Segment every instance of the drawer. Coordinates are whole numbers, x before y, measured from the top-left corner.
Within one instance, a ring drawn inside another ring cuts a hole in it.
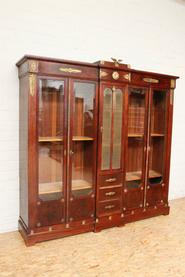
[[[98,207],[98,214],[111,214],[115,212],[121,212],[121,204],[120,200],[111,200],[113,201],[109,201],[99,202]]]
[[[154,76],[141,73],[132,73],[132,79],[131,77],[132,83],[140,85],[148,86],[152,85],[152,87],[164,86],[166,88],[170,88],[170,79],[162,77],[163,76],[158,76],[154,75]]]
[[[99,191],[99,199],[100,201],[109,200],[117,198],[121,198],[122,188],[122,186],[118,187],[112,188],[101,188]]]
[[[39,66],[38,67],[39,73],[47,75],[51,74],[54,75],[58,76],[69,77],[74,78],[72,77],[79,78],[94,79],[98,79],[98,71],[96,68],[92,67],[78,65],[72,64],[59,63],[55,62],[41,61],[43,62],[39,62]]]
[[[99,186],[104,187],[102,186],[107,186],[122,185],[123,183],[123,174],[121,173],[115,173],[117,174],[113,174],[101,175],[99,176],[98,181]]]

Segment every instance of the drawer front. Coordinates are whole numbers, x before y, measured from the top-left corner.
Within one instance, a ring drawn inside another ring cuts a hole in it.
[[[143,74],[136,73],[132,73],[131,78],[132,83],[134,84],[146,86],[158,87],[163,86],[166,88],[170,88],[170,79],[164,78],[163,78],[160,76],[154,76]]]
[[[98,207],[98,212],[99,216],[101,214],[111,214],[117,212],[121,212],[121,201],[119,200],[113,200],[111,201],[99,202]]]
[[[99,191],[99,199],[100,201],[109,200],[117,198],[121,198],[122,186],[118,187],[112,188],[103,188],[105,189],[101,188]]]
[[[97,69],[92,67],[69,64],[64,64],[51,62],[47,62],[41,61],[43,62],[39,62],[39,68],[38,66],[39,72],[40,73],[46,75],[50,75],[50,74],[58,76],[81,78],[92,79],[97,79],[98,77],[98,71]]]
[[[123,177],[122,173],[115,173],[117,174],[113,174],[101,175],[99,176],[98,181],[99,186],[103,187],[108,186],[122,185],[123,183]]]

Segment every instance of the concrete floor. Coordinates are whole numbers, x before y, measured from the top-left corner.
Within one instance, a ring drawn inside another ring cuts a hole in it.
[[[76,236],[64,238],[37,244],[32,247],[26,247],[18,232],[0,234],[0,277],[8,276],[15,277],[41,277],[51,276],[56,277],[87,277],[96,276],[105,277],[109,276],[130,277],[160,277],[165,276],[169,277],[174,276],[185,277],[185,198],[171,201],[171,212],[169,216],[162,216],[132,223],[120,228],[114,228],[105,230],[99,233],[88,233]]]

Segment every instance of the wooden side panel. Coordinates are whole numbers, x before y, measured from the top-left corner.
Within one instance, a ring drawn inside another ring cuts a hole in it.
[[[20,99],[19,120],[19,125],[20,123],[19,132],[19,159],[20,165],[19,169],[20,189],[20,217],[28,227],[28,92],[28,77],[26,76],[20,79]]]

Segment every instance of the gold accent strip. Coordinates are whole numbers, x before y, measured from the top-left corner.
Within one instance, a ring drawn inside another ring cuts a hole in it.
[[[147,190],[148,174],[149,168],[148,170],[149,161],[150,143],[149,145],[150,141],[149,139],[150,137],[150,131],[151,109],[150,104],[151,106],[151,98],[149,98],[148,113],[147,131],[147,144],[145,150],[146,148],[146,161],[145,174],[145,178],[144,183],[145,181],[144,188],[144,210],[146,206]],[[151,90],[150,88],[149,94],[150,96]]]
[[[176,84],[176,80],[175,79],[171,79],[170,86],[170,87],[174,89]]]
[[[151,78],[143,78],[144,83],[145,82],[152,83],[159,83],[159,80]]]
[[[60,66],[59,71],[69,73],[81,73],[82,71],[83,70],[72,68],[65,68],[61,67]]]
[[[100,78],[108,76],[108,73],[104,71],[100,70]]]
[[[170,91],[170,105],[173,105],[174,97],[174,90],[172,88]]]
[[[67,184],[69,184],[70,174],[69,176],[70,166],[70,154],[69,156],[70,150],[70,123],[71,107],[71,87],[69,83],[69,92],[67,102],[68,105],[67,118],[68,127],[67,132],[67,175]],[[73,184],[70,184],[70,186],[67,186],[67,208],[66,217],[68,223],[69,218],[69,199],[71,203],[73,201],[73,197],[70,197],[70,192],[71,188],[69,187]],[[69,225],[67,222],[66,227],[67,228],[69,228]]]
[[[34,74],[30,74],[29,77],[29,85],[30,95],[33,96],[34,96],[36,87],[36,75]]]

